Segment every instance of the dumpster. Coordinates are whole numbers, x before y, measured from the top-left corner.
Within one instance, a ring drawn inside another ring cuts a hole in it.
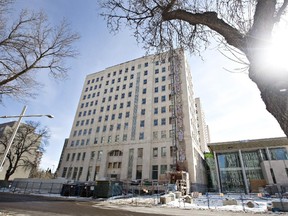
[[[119,181],[105,180],[98,180],[97,182],[96,180],[96,185],[95,185],[93,198],[108,198],[114,196],[122,195],[123,186],[123,182]]]
[[[75,184],[63,184],[61,192],[61,196],[78,196],[79,194],[79,185]]]

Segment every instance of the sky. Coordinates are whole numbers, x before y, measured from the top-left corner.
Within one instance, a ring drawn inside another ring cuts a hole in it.
[[[26,104],[27,106],[26,114],[50,114],[56,117],[50,119],[45,117],[37,118],[26,118],[26,120],[40,121],[42,125],[50,128],[51,136],[40,166],[44,169],[51,168],[52,172],[56,170],[65,139],[69,137],[81,93],[86,75],[97,72],[114,65],[144,56],[145,52],[132,36],[133,32],[124,28],[118,35],[110,34],[105,21],[99,14],[100,10],[97,5],[97,1],[91,0],[80,1],[76,0],[16,0],[15,7],[15,15],[20,9],[42,10],[47,14],[51,24],[56,25],[64,18],[70,23],[72,29],[80,34],[81,38],[75,45],[79,52],[79,56],[66,62],[70,66],[69,77],[66,81],[57,82],[50,78],[44,73],[39,73],[37,78],[45,84],[35,99],[30,99],[24,103],[10,99],[4,99],[4,105],[0,107],[0,115],[19,115]],[[256,86],[245,73],[236,73],[230,72],[240,67],[218,52],[213,46],[202,52],[203,59],[187,53],[192,75],[195,97],[200,97],[202,105],[206,118],[206,122],[209,127],[211,142],[235,141],[242,140],[274,137],[285,136],[274,117],[266,111],[265,106],[261,99],[259,91]],[[5,123],[8,119],[0,119],[0,123]]]

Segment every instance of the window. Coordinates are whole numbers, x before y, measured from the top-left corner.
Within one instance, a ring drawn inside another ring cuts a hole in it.
[[[100,131],[100,127],[99,125],[96,129],[96,132],[99,133]]]
[[[118,115],[118,119],[122,119],[122,113],[119,113]]]
[[[159,73],[159,69],[155,69],[155,74],[158,74]]]
[[[166,138],[166,130],[162,131],[161,132],[161,138],[164,139]]]
[[[138,148],[137,152],[137,156],[138,158],[142,158],[143,156],[143,148]]]
[[[111,116],[111,120],[114,120],[115,118],[115,114],[112,114]]]
[[[143,94],[146,94],[147,90],[145,87],[142,91]]]
[[[155,93],[159,92],[158,91],[158,87],[155,87],[154,90]]]
[[[124,107],[124,103],[120,103],[120,108],[123,108]]]
[[[158,139],[158,132],[157,131],[153,131],[153,139]]]
[[[119,124],[121,123],[117,124],[117,130],[120,130],[121,128],[121,124]]]
[[[97,160],[99,160],[100,161],[102,157],[103,151],[101,150],[99,150],[97,154]]]
[[[128,97],[131,97],[132,96],[132,92],[128,92]]]
[[[101,122],[102,120],[102,116],[99,116],[98,118],[98,122]]]
[[[131,101],[128,101],[127,103],[127,107],[130,107],[131,105]]]
[[[74,161],[76,153],[74,153],[73,152],[71,161]]]
[[[105,141],[105,137],[102,136],[101,139],[101,143],[104,143]]]
[[[161,147],[161,157],[166,157],[166,147]]]
[[[101,131],[106,132],[107,126],[105,124],[103,127],[103,130]]]
[[[143,98],[142,100],[142,104],[146,104],[146,98]]]
[[[143,82],[143,84],[147,84],[147,79],[144,79]]]
[[[167,119],[163,118],[161,120],[161,125],[166,125],[166,120]]]
[[[159,125],[158,124],[158,119],[154,119],[153,124],[155,126]]]
[[[110,125],[110,126],[109,130],[112,131],[113,131],[113,129],[114,125]]]
[[[96,136],[94,139],[94,144],[98,144],[98,138]]]
[[[83,152],[82,157],[82,161],[84,161],[86,156],[86,152]]]
[[[128,118],[129,118],[130,114],[130,112],[126,112],[125,117]]]
[[[161,113],[166,113],[166,107],[164,106],[165,107],[161,107]]]
[[[81,153],[78,153],[77,156],[77,161],[79,161],[81,156]]]
[[[139,140],[143,140],[144,138],[144,132],[140,132],[139,135]]]
[[[165,81],[166,80],[166,76],[162,76],[162,81]]]
[[[123,90],[126,89],[126,85],[125,83],[122,87]]]
[[[108,136],[108,143],[111,143],[112,139],[112,136]]]
[[[146,69],[144,72],[144,76],[148,75],[148,71]]]
[[[160,174],[165,174],[167,170],[167,165],[160,165]]]
[[[158,97],[154,97],[154,103],[158,103]]]
[[[140,127],[144,127],[145,126],[145,122],[146,121],[142,120],[140,122]]]
[[[66,161],[69,161],[70,157],[70,153],[68,153],[66,157]]]
[[[158,148],[156,147],[154,148],[153,149],[153,157],[158,157]]]
[[[114,104],[113,106],[113,110],[116,110],[117,108],[117,104]]]
[[[162,67],[162,72],[166,72],[166,68],[164,67]]]
[[[154,108],[154,114],[158,114],[158,108]]]
[[[124,130],[127,130],[128,128],[128,122],[125,122],[124,125]]]
[[[109,115],[105,115],[105,121],[108,121],[109,117]]]
[[[133,87],[133,83],[130,83],[129,86],[129,88],[132,88]]]
[[[123,137],[123,141],[127,141],[127,134],[124,134]]]
[[[153,165],[152,168],[152,179],[157,180],[158,178],[158,165]]]
[[[161,101],[164,102],[166,101],[166,96],[164,95],[162,96],[161,97]]]
[[[115,142],[119,142],[120,136],[121,135],[116,135],[115,138]]]
[[[161,85],[161,90],[164,91],[166,90],[166,86],[164,84],[162,87]]]
[[[148,67],[148,62],[145,62],[144,65],[144,67]]]
[[[158,83],[159,82],[159,78],[157,78],[159,77],[155,78],[155,83]]]
[[[110,106],[109,104],[106,108],[106,111],[109,111],[110,110]]]
[[[145,109],[141,109],[141,115],[145,115]]]

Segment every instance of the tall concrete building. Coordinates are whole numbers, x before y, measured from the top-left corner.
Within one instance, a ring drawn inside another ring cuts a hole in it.
[[[195,103],[197,119],[198,133],[198,137],[200,145],[202,152],[208,152],[210,151],[207,144],[210,143],[210,138],[208,125],[206,123],[205,116],[200,99],[201,98],[195,98]]]
[[[62,160],[58,170],[58,175],[70,179],[82,181],[93,181],[101,179],[133,180],[138,179],[158,180],[168,171],[177,169],[189,172],[191,185],[195,190],[206,183],[205,172],[203,164],[203,154],[199,140],[194,97],[191,73],[183,51],[181,49],[159,55],[150,55],[110,67],[104,70],[87,76],[84,85],[67,145],[64,149]]]

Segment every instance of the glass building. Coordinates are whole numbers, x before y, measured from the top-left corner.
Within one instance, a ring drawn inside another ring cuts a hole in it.
[[[216,165],[213,171],[216,172],[217,180],[217,185],[213,185],[220,192],[243,192],[247,193],[254,192],[258,192],[261,187],[265,187],[267,185],[274,185],[276,184],[281,185],[288,184],[288,167],[287,146],[288,142],[287,138],[272,138],[268,139],[264,139],[240,141],[232,142],[212,143],[208,145],[214,155],[214,160]]]

